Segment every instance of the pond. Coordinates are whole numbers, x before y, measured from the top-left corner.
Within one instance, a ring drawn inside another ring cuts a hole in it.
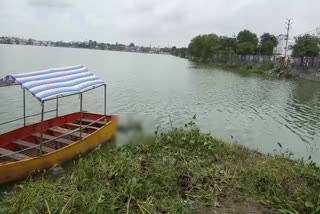
[[[105,80],[108,86],[108,114],[130,115],[154,121],[151,127],[152,131],[158,128],[165,130],[188,123],[196,115],[195,121],[202,131],[210,133],[214,136],[228,141],[235,142],[266,153],[283,152],[291,152],[295,158],[306,158],[311,157],[314,161],[320,163],[320,84],[301,80],[283,80],[237,72],[231,72],[209,67],[196,65],[184,59],[166,55],[162,55],[116,52],[82,49],[6,45],[0,45],[0,75],[4,76],[10,73],[22,73],[54,67],[59,67],[77,64],[83,64],[98,76]],[[22,116],[22,92],[18,87],[0,88],[0,122]],[[103,112],[103,88],[89,92],[84,95],[84,109],[88,111]],[[79,97],[61,100],[61,114],[79,110]],[[39,103],[28,94],[27,99],[27,108],[28,114],[41,112]],[[6,127],[0,127],[1,132],[17,126],[22,122]],[[55,108],[55,103],[46,105],[47,110]],[[39,117],[27,121],[39,120]]]

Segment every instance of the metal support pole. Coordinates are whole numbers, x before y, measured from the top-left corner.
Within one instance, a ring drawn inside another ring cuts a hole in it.
[[[25,89],[23,89],[23,114],[24,122],[24,126],[26,126],[26,108],[25,93]]]
[[[58,117],[58,105],[59,107],[58,101],[58,97],[57,95],[56,102],[56,117]]]
[[[58,117],[58,113],[59,103],[59,98],[57,95],[56,100],[56,117]],[[58,142],[55,142],[55,148],[57,151],[58,147]]]
[[[286,25],[287,31],[286,37],[285,50],[285,60],[286,60],[288,48],[289,33],[292,23],[292,17],[291,19],[287,19],[287,27]]]
[[[107,103],[106,99],[107,87],[105,83],[104,88],[104,114],[106,117],[106,103]]]
[[[258,59],[258,63],[260,63],[261,51],[261,40],[258,45],[259,45]]]
[[[80,139],[82,139],[82,123],[83,111],[82,106],[83,96],[81,92],[80,97],[80,116],[81,114],[80,119]]]
[[[41,133],[40,143],[39,147],[40,155],[42,155],[42,148],[43,138],[44,126],[43,128],[44,124],[43,125],[44,117],[44,102],[42,102],[41,105],[42,110],[41,113],[41,131],[40,135]]]

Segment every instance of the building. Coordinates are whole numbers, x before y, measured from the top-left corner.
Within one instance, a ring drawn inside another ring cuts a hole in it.
[[[281,34],[277,37],[278,43],[278,44],[274,49],[274,55],[285,55],[285,51],[286,45],[287,35],[285,34]],[[295,41],[294,39],[289,37],[288,44],[288,49],[287,54],[289,57],[292,53],[293,46],[295,45]]]

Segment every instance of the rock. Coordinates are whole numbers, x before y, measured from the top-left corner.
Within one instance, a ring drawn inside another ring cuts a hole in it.
[[[65,171],[60,165],[57,164],[53,166],[49,171],[49,172],[52,176],[57,177],[63,175]]]
[[[193,210],[197,208],[197,202],[193,200],[187,199],[182,201],[184,202],[182,203],[184,203],[190,207],[192,208],[190,209],[194,209]]]

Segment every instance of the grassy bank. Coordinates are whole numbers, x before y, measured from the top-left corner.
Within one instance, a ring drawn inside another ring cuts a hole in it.
[[[207,66],[215,68],[218,68],[231,71],[247,73],[252,73],[256,74],[267,75],[268,73],[272,68],[272,64],[270,63],[249,64],[247,63],[234,64],[218,63],[213,62],[209,60],[205,61],[205,62],[193,59],[188,59],[195,63],[201,65]]]
[[[54,177],[46,173],[16,185],[6,192],[1,192],[0,213],[167,213],[234,213],[238,212],[243,213],[320,213],[320,169],[312,164],[305,164],[301,161],[293,161],[283,157],[270,157],[237,145],[222,142],[200,132],[194,124],[190,123],[183,129],[176,129],[169,133],[149,140],[141,139],[138,144],[132,144],[118,148],[107,148],[97,149],[87,157],[74,162],[74,166],[59,177]]]
[[[210,63],[209,66],[212,66],[216,68],[220,68],[226,70],[238,72],[252,73],[256,74],[267,75],[267,72],[271,70],[272,68],[271,64],[258,64],[254,65],[244,64],[224,64]]]
[[[234,71],[245,72],[260,74],[265,74],[269,71],[271,70],[271,65],[267,64],[261,64],[253,65],[242,64],[238,65],[218,65],[221,66],[225,69]]]

